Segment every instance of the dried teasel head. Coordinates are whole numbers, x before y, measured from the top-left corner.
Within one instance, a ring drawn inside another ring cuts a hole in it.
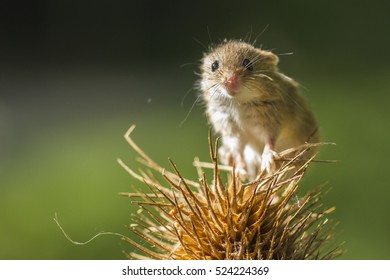
[[[171,161],[174,172],[166,171],[145,154],[129,136],[136,126],[132,126],[125,136],[128,142],[141,157],[140,161],[149,169],[145,172],[140,170],[137,174],[120,160],[118,161],[128,173],[148,186],[149,192],[138,191],[131,193],[121,193],[131,198],[133,203],[139,204],[140,210],[132,218],[131,230],[143,240],[140,244],[129,238],[123,238],[139,251],[128,253],[128,257],[132,259],[220,260],[225,259],[239,260],[280,259],[332,259],[341,253],[337,246],[332,245],[332,227],[325,216],[334,210],[333,208],[323,210],[319,202],[322,194],[318,189],[299,199],[296,193],[299,183],[313,159],[303,160],[305,154],[310,148],[320,144],[308,144],[280,153],[285,162],[273,174],[260,174],[255,182],[243,183],[231,168],[218,165],[216,151],[217,142],[213,147],[210,133],[209,140],[211,163],[195,162],[199,177],[199,182],[183,178],[175,164]],[[209,183],[203,168],[213,168],[213,179]],[[160,181],[150,170],[156,171],[161,174]],[[229,174],[225,183],[222,178],[223,172]]]

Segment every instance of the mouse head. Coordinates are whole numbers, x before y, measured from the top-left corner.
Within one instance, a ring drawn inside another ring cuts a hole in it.
[[[202,60],[201,69],[202,77],[200,83],[200,87],[205,95],[215,95],[242,100],[262,97],[258,95],[267,95],[267,88],[272,81],[272,75],[277,69],[278,57],[271,52],[258,49],[247,43],[239,41],[227,41],[210,50],[210,52],[205,54]]]

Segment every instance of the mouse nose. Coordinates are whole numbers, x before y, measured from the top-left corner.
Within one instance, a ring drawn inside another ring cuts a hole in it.
[[[239,83],[239,79],[237,73],[233,73],[225,79],[224,84],[226,88],[229,92],[233,92],[238,89]]]

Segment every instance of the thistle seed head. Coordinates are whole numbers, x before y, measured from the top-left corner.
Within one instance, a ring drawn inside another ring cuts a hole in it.
[[[123,239],[139,251],[127,253],[130,259],[218,260],[242,260],[285,259],[333,259],[342,252],[331,242],[333,228],[326,217],[334,208],[324,209],[320,203],[322,192],[317,188],[299,199],[296,192],[308,166],[314,159],[303,159],[308,149],[323,144],[306,144],[296,148],[287,150],[281,154],[284,161],[276,171],[271,174],[260,174],[254,182],[242,182],[232,167],[219,166],[216,153],[218,141],[213,146],[211,134],[209,134],[209,142],[211,163],[205,163],[195,159],[195,164],[199,179],[195,181],[184,178],[173,161],[170,161],[174,172],[170,172],[157,164],[136,145],[129,135],[135,127],[133,125],[125,136],[129,144],[140,156],[140,161],[147,167],[147,171],[135,172],[120,160],[118,161],[130,175],[144,183],[149,188],[147,192],[134,188],[135,192],[121,194],[130,197],[132,202],[139,205],[139,210],[132,218],[130,229],[142,239],[143,243],[138,243],[130,238]],[[213,176],[211,180],[206,179],[205,168],[212,168]],[[159,179],[155,173],[161,174]]]

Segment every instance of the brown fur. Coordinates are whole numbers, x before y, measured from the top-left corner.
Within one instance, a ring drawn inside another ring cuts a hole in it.
[[[208,118],[214,128],[222,137],[222,146],[219,152],[222,161],[226,164],[234,164],[244,177],[249,176],[254,178],[260,169],[270,171],[274,168],[274,159],[278,156],[277,152],[302,144],[308,141],[315,142],[319,140],[316,121],[304,98],[298,91],[298,84],[290,78],[279,72],[277,67],[278,57],[271,52],[258,49],[247,43],[239,41],[227,41],[214,48],[210,52],[205,54],[202,60],[200,86],[207,109]],[[218,68],[213,70],[211,65],[216,61]],[[249,66],[245,66],[244,60],[250,61]]]

